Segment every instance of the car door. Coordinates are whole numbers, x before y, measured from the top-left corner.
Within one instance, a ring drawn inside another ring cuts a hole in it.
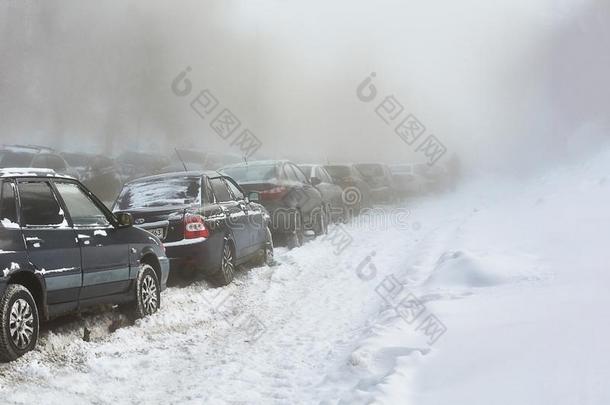
[[[289,166],[293,171],[300,188],[301,188],[306,196],[301,208],[305,212],[310,212],[315,209],[321,206],[322,202],[320,192],[310,183],[308,179],[302,171],[295,165],[290,163]]]
[[[23,237],[17,214],[17,200],[14,181],[7,179],[0,181],[0,264],[2,271],[0,271],[0,277],[5,277],[14,270],[25,269],[28,265],[28,260]]]
[[[47,303],[51,306],[60,304],[63,310],[68,311],[76,308],[78,304],[78,298],[82,282],[81,253],[75,231],[68,223],[64,209],[52,185],[51,181],[39,179],[19,179],[17,184],[20,216],[20,223],[27,248],[28,257],[37,272],[42,275],[46,286],[47,296]]]
[[[75,231],[81,252],[82,260],[82,289],[80,295],[81,306],[88,304],[88,300],[93,300],[97,298],[126,292],[130,283],[129,244],[120,236],[124,229],[114,227],[110,220],[108,212],[103,210],[91,196],[89,191],[76,182],[68,180],[55,180],[54,185],[66,209]]]
[[[324,191],[327,196],[330,206],[331,215],[334,216],[339,214],[343,212],[342,193],[342,188],[333,182],[332,177],[328,173],[323,167],[320,166],[316,168],[316,172],[321,182],[321,186],[324,186]]]
[[[235,245],[236,255],[237,259],[244,257],[248,254],[249,246],[249,233],[247,227],[247,215],[237,201],[234,200],[223,177],[220,176],[209,179],[215,198],[215,203],[219,205],[226,217],[225,223],[232,235]]]
[[[243,218],[248,241],[248,254],[252,254],[260,249],[262,245],[266,242],[266,226],[260,206],[250,203],[247,199],[245,194],[233,179],[225,176],[225,180],[233,197],[237,202],[245,214]]]

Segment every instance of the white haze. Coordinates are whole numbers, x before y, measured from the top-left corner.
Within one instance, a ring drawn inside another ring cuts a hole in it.
[[[355,95],[358,84],[373,71],[377,75],[374,82],[381,96],[393,95],[412,113],[416,115],[447,147],[472,169],[526,171],[595,150],[606,141],[609,123],[610,9],[608,2],[588,0],[537,1],[520,0],[476,1],[295,1],[115,1],[92,3],[53,0],[16,2],[4,0],[0,7],[0,112],[0,141],[46,143],[65,149],[88,149],[115,154],[126,148],[156,151],[165,147],[188,147],[234,152],[229,143],[219,138],[188,106],[188,100],[176,97],[169,87],[174,77],[189,65],[195,92],[207,88],[264,142],[258,156],[331,161],[413,161],[421,158],[374,114],[375,105],[361,102]]]

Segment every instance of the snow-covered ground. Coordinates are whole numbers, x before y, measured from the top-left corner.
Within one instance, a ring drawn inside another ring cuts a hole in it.
[[[457,192],[407,201],[403,206],[378,210],[347,225],[333,227],[327,238],[318,238],[297,249],[276,251],[277,265],[242,271],[233,285],[215,290],[202,281],[183,288],[170,288],[162,295],[162,310],[153,317],[108,332],[123,320],[114,312],[97,313],[65,322],[44,333],[37,350],[10,364],[0,365],[0,397],[3,403],[83,404],[149,403],[204,404],[318,404],[610,404],[610,390],[605,383],[610,379],[610,329],[605,321],[610,298],[607,291],[610,278],[610,178],[610,154],[604,154],[581,165],[554,171],[526,182],[490,178],[467,184]],[[81,340],[84,326],[91,328],[91,342]]]

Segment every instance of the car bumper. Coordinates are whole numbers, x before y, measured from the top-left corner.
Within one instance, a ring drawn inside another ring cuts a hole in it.
[[[158,259],[160,267],[161,273],[161,290],[165,290],[167,286],[167,281],[169,276],[170,268],[170,262],[169,258],[165,257],[159,257]]]
[[[213,250],[210,246],[209,240],[205,238],[198,238],[190,240],[184,240],[176,242],[170,242],[164,243],[166,254],[169,260],[169,271],[173,273],[192,269],[205,271],[203,272],[207,274],[211,274],[217,270],[215,263],[218,263],[220,253]]]

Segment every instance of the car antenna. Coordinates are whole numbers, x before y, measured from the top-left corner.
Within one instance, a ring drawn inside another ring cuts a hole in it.
[[[182,164],[185,172],[189,172],[188,171],[187,167],[184,161],[180,155],[177,148],[173,148],[175,149],[175,152],[178,158]]]

